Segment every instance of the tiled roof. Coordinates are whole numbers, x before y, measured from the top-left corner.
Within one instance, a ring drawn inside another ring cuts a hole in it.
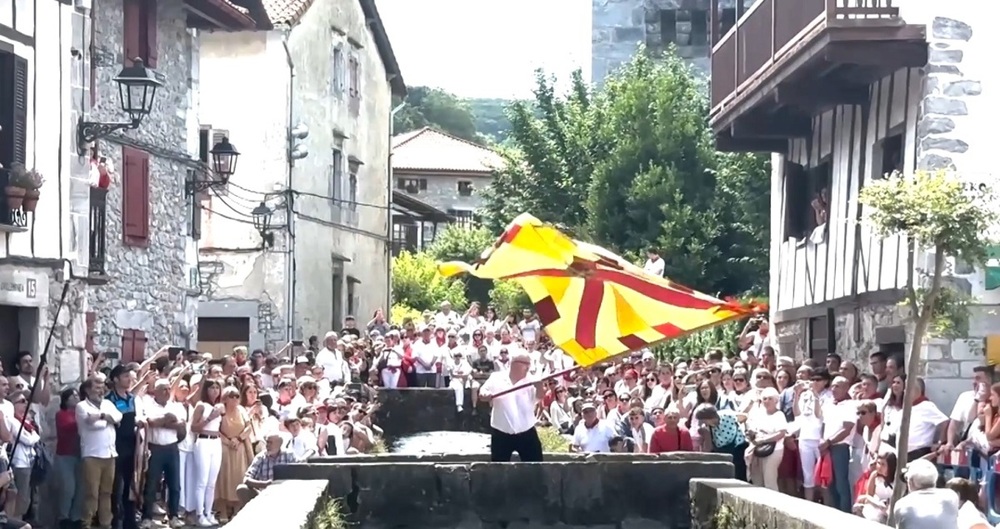
[[[409,169],[427,171],[438,170],[477,173],[488,173],[504,164],[504,159],[495,151],[429,127],[398,135],[393,138],[392,157],[392,164],[395,170]]]
[[[293,25],[298,22],[299,18],[304,15],[312,4],[314,0],[262,0],[265,9],[273,25],[284,24]]]

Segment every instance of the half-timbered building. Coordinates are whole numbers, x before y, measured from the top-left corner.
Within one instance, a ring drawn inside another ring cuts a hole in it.
[[[989,169],[988,113],[989,52],[996,37],[972,30],[973,3],[962,0],[933,6],[902,0],[760,0],[739,15],[737,24],[724,33],[713,32],[711,66],[711,123],[719,150],[772,152],[771,202],[770,299],[774,332],[781,354],[820,359],[833,352],[866,368],[871,352],[903,353],[912,332],[900,303],[905,289],[929,258],[901,237],[875,237],[858,202],[859,191],[870,182],[896,170],[908,176],[918,169],[953,169],[970,178],[982,178]],[[968,340],[928,342],[924,359],[929,391],[946,403],[967,387],[972,368],[983,363],[982,344],[992,325],[984,318],[974,319]],[[987,303],[996,303],[983,288],[983,271],[951,266],[952,280]],[[713,28],[719,28],[719,8],[713,8]]]

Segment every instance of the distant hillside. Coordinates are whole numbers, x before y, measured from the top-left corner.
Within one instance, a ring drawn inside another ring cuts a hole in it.
[[[510,129],[510,124],[504,112],[506,106],[510,104],[512,100],[489,98],[469,98],[464,101],[472,114],[476,130],[480,134],[487,137],[495,143],[501,143],[505,140]]]

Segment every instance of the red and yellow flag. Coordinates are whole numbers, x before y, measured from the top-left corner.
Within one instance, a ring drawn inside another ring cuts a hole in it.
[[[493,246],[485,251],[476,264],[452,262],[438,264],[438,272],[447,277],[467,273],[479,278],[514,281],[524,288],[553,343],[575,359],[579,365],[588,366],[625,352],[637,350],[657,342],[681,336],[751,314],[754,308],[718,299],[677,284],[669,280],[651,275],[604,248],[571,239],[552,226],[543,223],[529,214],[522,214],[512,222]]]

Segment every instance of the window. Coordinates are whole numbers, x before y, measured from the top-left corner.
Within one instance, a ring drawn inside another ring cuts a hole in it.
[[[726,34],[736,23],[736,8],[725,8],[721,10],[720,29],[720,33],[719,38]]]
[[[122,196],[122,227],[124,244],[130,246],[147,247],[149,242],[149,203],[150,199],[149,186],[149,176],[150,166],[148,153],[129,147],[123,147]]]
[[[397,189],[401,189],[412,194],[417,194],[418,192],[427,190],[427,179],[403,178],[397,178]]]
[[[360,64],[357,56],[352,54],[349,60],[349,84],[348,91],[349,97],[354,98],[360,97]]]
[[[340,149],[336,148],[332,152],[330,188],[330,195],[333,199],[334,205],[340,206],[343,193],[343,153]]]
[[[129,329],[122,330],[122,346],[121,350],[120,363],[141,362],[145,360],[145,351],[147,339],[144,331]]]
[[[436,237],[436,224],[429,222],[423,222],[422,225],[422,238],[421,238],[423,247],[427,248],[426,247],[433,243]]]
[[[455,223],[463,226],[472,227],[475,223],[475,216],[474,211],[449,209],[447,213],[455,218]]]
[[[0,52],[0,86],[13,88],[0,91],[0,141],[0,162],[5,167],[9,167],[14,163],[26,163],[27,97],[28,63],[26,59],[10,53]]]
[[[817,365],[824,365],[825,361],[827,355],[833,352],[832,343],[829,325],[830,320],[829,315],[810,318],[808,324],[808,352],[811,359],[820,363]]]
[[[693,10],[661,10],[660,15],[660,24],[661,42],[664,47],[672,43],[678,46],[704,46],[708,44],[709,14],[708,10]]]
[[[123,52],[125,65],[131,65],[134,59],[141,58],[147,67],[157,68],[157,0],[123,0],[124,25],[124,48]]]
[[[785,163],[785,238],[803,239],[808,236],[819,226],[827,224],[830,208],[830,196],[829,189],[832,167],[828,160],[815,167],[807,170],[799,164]]]
[[[199,160],[204,163],[208,164],[210,159],[210,152],[212,147],[211,142],[211,126],[201,126],[199,133]]]
[[[886,175],[896,172],[902,173],[904,168],[903,164],[904,154],[904,144],[902,132],[886,137],[881,143],[881,172],[874,178],[882,178]]]
[[[188,235],[194,240],[200,240],[202,220],[202,198],[199,193],[194,193],[188,198],[189,202],[189,214]],[[187,175],[188,181],[194,181],[197,177],[196,171],[189,170]]]
[[[356,286],[361,283],[358,279],[348,276],[347,281],[347,315],[352,316],[354,315],[358,307],[359,301],[356,292]]]
[[[343,94],[345,86],[345,77],[346,73],[344,53],[343,47],[338,45],[333,51],[332,63],[331,82],[332,92],[338,96]]]
[[[349,176],[349,194],[348,198],[350,210],[353,211],[357,211],[358,199],[358,177],[357,173],[360,165],[355,164],[351,164]]]
[[[470,197],[473,193],[473,185],[471,181],[459,181],[457,185],[459,195],[465,197]]]

